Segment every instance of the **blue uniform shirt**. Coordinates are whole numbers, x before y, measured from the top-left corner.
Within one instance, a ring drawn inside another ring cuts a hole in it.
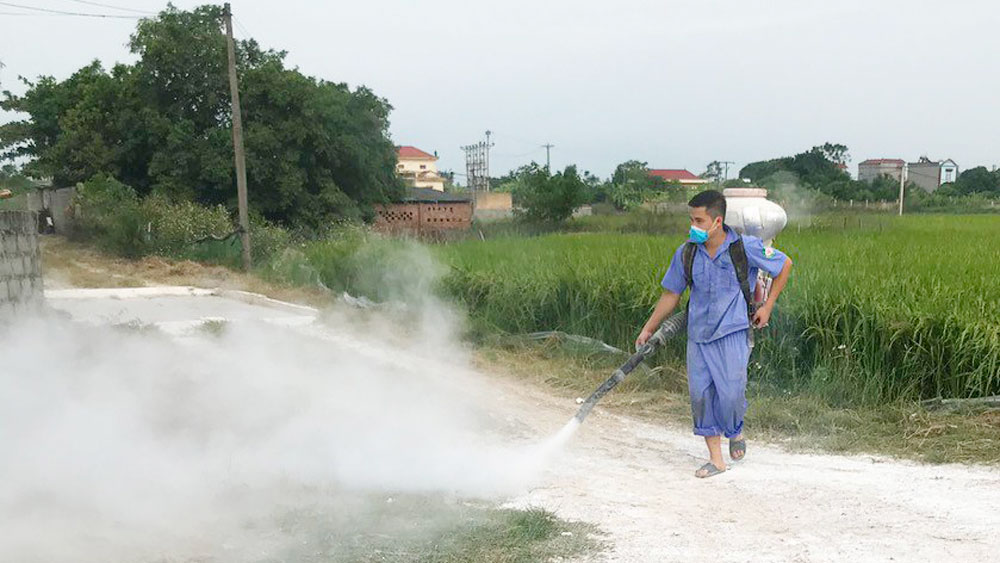
[[[740,235],[725,225],[726,238],[712,259],[703,244],[699,244],[693,260],[692,275],[693,281],[689,303],[688,336],[690,341],[701,343],[711,342],[749,327],[747,308],[729,253],[729,247]],[[772,248],[765,248],[761,239],[751,236],[742,236],[747,257],[751,295],[756,284],[758,271],[762,269],[776,277],[783,268],[786,258],[785,254]],[[684,243],[675,252],[661,284],[664,289],[680,295],[687,288],[682,256]]]

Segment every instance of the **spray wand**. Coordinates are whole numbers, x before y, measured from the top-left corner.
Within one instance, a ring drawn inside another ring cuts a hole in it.
[[[600,399],[626,378],[638,365],[651,356],[672,337],[687,328],[687,311],[685,310],[673,314],[661,324],[660,328],[620,367],[583,402],[575,417],[576,422],[581,423]]]

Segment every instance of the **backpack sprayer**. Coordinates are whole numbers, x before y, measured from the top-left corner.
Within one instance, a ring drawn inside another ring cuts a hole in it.
[[[753,234],[768,242],[786,225],[787,217],[783,209],[775,203],[766,200],[767,191],[759,188],[731,188],[724,191],[728,206],[725,222],[740,234]],[[651,356],[671,338],[687,328],[687,309],[673,314],[663,322],[658,330],[620,367],[584,401],[574,417],[577,424],[582,422],[600,399],[620,383],[640,364]],[[764,301],[771,279],[761,274],[753,294],[749,289],[747,260],[741,239],[738,244],[730,245],[730,253],[748,310],[751,327],[748,333],[749,345],[753,347],[753,318],[756,305]],[[685,274],[689,287],[692,282],[692,269],[694,245],[688,244],[683,254]]]
[[[622,381],[632,371],[646,359],[654,354],[670,338],[687,328],[688,313],[686,309],[670,316],[651,337],[584,402],[574,418],[581,423],[599,400]],[[728,250],[747,306],[748,318],[752,324],[748,333],[748,345],[753,348],[753,329],[752,320],[758,304],[751,294],[748,279],[749,265],[741,237],[731,244]],[[682,253],[683,266],[688,288],[693,284],[692,270],[696,244],[688,242]],[[759,288],[764,284],[757,284]]]

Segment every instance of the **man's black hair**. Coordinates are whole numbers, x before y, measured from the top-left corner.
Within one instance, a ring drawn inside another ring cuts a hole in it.
[[[704,207],[709,216],[714,219],[721,216],[725,221],[726,209],[727,209],[726,200],[722,193],[714,190],[707,190],[697,194],[688,202],[688,206],[692,208]]]

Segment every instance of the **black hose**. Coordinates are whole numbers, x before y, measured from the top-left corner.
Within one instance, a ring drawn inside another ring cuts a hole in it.
[[[599,400],[616,386],[641,363],[656,352],[667,340],[685,329],[687,325],[687,310],[674,314],[662,323],[659,329],[620,367],[584,401],[575,417],[580,423],[584,420]]]

